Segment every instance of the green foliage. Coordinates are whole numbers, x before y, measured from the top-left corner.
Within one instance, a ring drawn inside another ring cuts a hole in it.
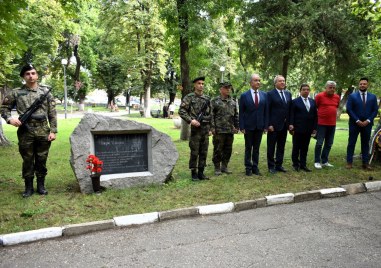
[[[97,69],[99,79],[106,88],[108,96],[108,103],[115,101],[114,97],[120,94],[124,88],[126,77],[125,63],[118,57],[112,56],[110,57],[105,57],[98,62],[98,71]]]
[[[0,1],[0,67],[0,84],[4,84],[8,80],[7,76],[11,74],[14,67],[16,67],[12,63],[13,58],[23,49],[25,49],[25,45],[17,34],[17,28],[19,24],[20,16],[19,10],[26,7],[26,0],[21,0],[19,1]]]
[[[64,24],[61,23],[64,21],[64,12],[59,2],[47,0],[36,1],[38,0],[28,0],[28,9],[21,10],[21,22],[18,27],[18,34],[26,45],[27,49],[24,54],[21,64],[32,63],[39,67],[42,73],[46,72],[57,50],[59,41],[63,40],[61,34],[64,29]]]
[[[289,72],[298,71],[293,75],[298,74],[291,83],[298,84],[302,81],[306,81],[313,85],[318,85],[324,80],[328,78],[339,81],[342,86],[352,82],[350,75],[358,66],[363,49],[370,31],[370,24],[366,21],[353,15],[350,2],[345,0],[309,0],[307,1],[266,1],[248,2],[244,15],[245,47],[245,52],[252,61],[260,66],[265,78],[272,78],[274,74],[279,73],[287,76]]]

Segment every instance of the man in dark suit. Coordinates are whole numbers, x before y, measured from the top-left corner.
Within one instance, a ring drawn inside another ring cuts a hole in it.
[[[290,117],[290,127],[289,125],[290,133],[293,135],[292,140],[293,144],[292,153],[292,157],[293,167],[295,171],[303,170],[307,172],[311,172],[311,170],[307,167],[306,163],[307,155],[311,137],[311,134],[316,134],[317,122],[317,111],[315,103],[313,99],[309,98],[310,88],[308,84],[302,84],[300,88],[300,96],[292,101]]]
[[[349,120],[349,134],[347,150],[347,169],[352,169],[353,156],[358,136],[360,133],[361,141],[362,163],[363,169],[370,170],[369,161],[369,141],[374,119],[377,115],[378,111],[377,98],[374,94],[367,92],[368,84],[368,79],[364,77],[359,80],[359,91],[351,94],[348,98],[346,106],[350,119]]]
[[[253,174],[260,176],[261,174],[258,167],[259,155],[259,151],[263,133],[266,129],[268,123],[266,114],[267,104],[267,97],[265,93],[259,90],[260,84],[260,78],[258,74],[252,74],[250,82],[251,89],[243,93],[240,98],[239,105],[239,124],[241,132],[244,134],[245,142],[245,157],[244,162],[247,176],[251,176]]]
[[[274,79],[275,88],[267,93],[268,101],[268,121],[269,119],[267,138],[267,152],[268,168],[270,173],[275,174],[277,171],[282,172],[287,172],[282,165],[283,163],[285,145],[287,137],[287,133],[289,126],[289,119],[291,103],[292,100],[291,93],[284,88],[286,87],[285,78],[281,75],[277,75]],[[274,153],[276,157],[274,160]]]

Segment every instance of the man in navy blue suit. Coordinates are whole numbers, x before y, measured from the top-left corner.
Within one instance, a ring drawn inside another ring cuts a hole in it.
[[[317,124],[317,111],[315,103],[313,99],[309,98],[310,88],[308,84],[302,84],[300,88],[300,97],[296,98],[292,101],[290,117],[290,127],[289,125],[290,133],[293,135],[292,140],[293,143],[292,154],[293,169],[296,171],[303,170],[307,172],[312,172],[306,165],[307,160],[307,155],[311,137],[311,134],[316,134]]]
[[[251,89],[241,94],[239,105],[239,124],[241,132],[244,134],[245,142],[245,155],[244,162],[247,176],[254,174],[258,176],[261,176],[258,166],[259,156],[259,151],[263,133],[265,132],[268,123],[266,114],[267,104],[267,98],[265,93],[259,90],[260,86],[260,78],[258,74],[252,74],[250,82]]]
[[[358,136],[360,134],[361,141],[362,163],[363,170],[371,170],[369,163],[369,141],[374,119],[376,116],[378,111],[377,98],[374,94],[367,92],[368,86],[368,79],[364,77],[359,80],[359,91],[351,94],[348,98],[346,106],[350,119],[349,120],[349,134],[347,150],[347,169],[352,169],[353,156]]]
[[[270,173],[275,174],[277,171],[282,172],[287,172],[282,165],[283,163],[285,145],[287,137],[287,132],[289,128],[289,120],[292,97],[290,92],[284,88],[286,87],[285,78],[281,75],[277,75],[274,79],[275,88],[267,93],[268,101],[268,121],[269,119],[267,137],[267,152],[268,168]],[[275,159],[273,158],[275,153]]]

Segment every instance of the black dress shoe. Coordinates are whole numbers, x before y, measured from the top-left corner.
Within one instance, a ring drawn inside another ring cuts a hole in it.
[[[280,167],[276,167],[276,171],[285,172],[287,172],[286,169],[284,169],[281,165]]]
[[[252,176],[252,170],[248,169],[247,169],[245,173],[247,177],[248,176]]]
[[[300,169],[305,171],[306,172],[310,172],[313,170],[308,169],[310,168],[304,167],[300,167]]]
[[[277,172],[275,169],[269,169],[269,173],[274,174]]]
[[[262,176],[262,175],[259,171],[258,169],[254,170],[253,169],[252,173],[258,176]]]
[[[299,172],[301,168],[298,166],[293,166],[293,170],[297,172]]]

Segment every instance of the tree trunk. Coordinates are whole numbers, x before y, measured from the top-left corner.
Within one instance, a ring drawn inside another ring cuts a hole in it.
[[[186,4],[187,0],[177,0],[178,21],[178,25],[180,32],[180,38],[179,42],[180,44],[180,60],[181,76],[182,94],[182,98],[191,92],[190,80],[189,73],[189,63],[187,59],[187,55],[189,51],[188,26],[189,20],[188,15],[185,4]],[[181,130],[180,135],[180,140],[188,140],[190,135],[190,126],[186,122],[182,120]]]
[[[2,120],[0,118],[0,146],[6,146],[10,145],[10,143],[5,136],[3,130],[2,124]]]
[[[146,118],[150,118],[151,116],[150,110],[151,111],[150,107],[150,103],[151,87],[150,78],[147,78],[147,79],[144,84],[144,117]]]
[[[289,58],[290,58],[289,53],[290,45],[290,41],[287,41],[284,47],[284,55],[282,59],[282,67],[281,76],[282,74],[286,81],[287,79],[288,72]]]
[[[0,119],[0,146],[5,146],[10,145],[10,143],[5,136],[3,131],[2,122],[3,122],[1,118]],[[3,99],[3,98],[5,91],[4,87],[0,88],[0,103],[2,103]]]
[[[353,92],[354,88],[353,87],[349,87],[345,92],[343,97],[342,97],[340,101],[339,106],[337,110],[337,116],[336,118],[337,120],[340,119],[341,115],[343,112],[344,106],[346,105],[349,95]],[[341,97],[342,91],[342,90],[338,92],[339,96]]]

